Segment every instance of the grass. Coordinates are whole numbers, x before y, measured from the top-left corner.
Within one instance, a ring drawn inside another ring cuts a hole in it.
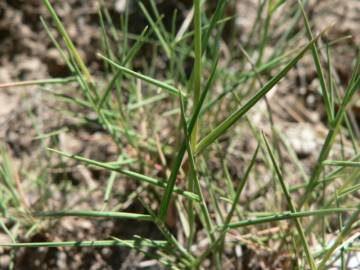
[[[117,26],[105,4],[98,9],[102,49],[94,52],[105,68],[100,75],[86,65],[50,0],[42,0],[52,20],[40,19],[52,42],[72,74],[66,78],[55,78],[0,84],[0,89],[18,87],[37,86],[48,98],[56,101],[63,116],[77,123],[45,134],[34,124],[38,132],[36,139],[41,141],[45,165],[39,165],[38,174],[17,171],[7,147],[1,147],[0,180],[0,208],[2,216],[0,226],[9,239],[9,243],[1,243],[0,247],[11,249],[14,255],[17,248],[64,247],[124,247],[135,251],[171,269],[223,269],[238,258],[233,250],[239,248],[253,250],[253,254],[243,255],[242,261],[257,259],[254,246],[269,251],[270,259],[286,253],[287,267],[294,269],[327,269],[336,261],[337,251],[341,250],[343,269],[359,230],[360,207],[354,196],[359,189],[360,162],[358,150],[359,144],[351,109],[360,86],[360,51],[352,65],[351,78],[346,84],[336,79],[334,63],[331,59],[337,46],[350,37],[325,41],[324,35],[332,26],[327,26],[316,36],[307,13],[308,1],[259,1],[256,20],[251,27],[247,41],[236,45],[239,32],[227,33],[237,14],[226,14],[235,1],[219,0],[212,6],[208,1],[194,0],[192,9],[187,15],[176,11],[162,15],[155,0],[141,2],[134,7],[148,23],[138,34],[130,33],[131,20],[129,0]],[[285,134],[276,114],[276,100],[269,98],[269,93],[275,92],[304,59],[311,56],[319,85],[319,96],[324,107],[326,134],[311,168],[303,162]],[[146,228],[156,228],[159,233],[154,239],[131,234],[120,240],[117,235],[105,234],[98,240],[69,238],[63,241],[35,242],[32,237],[48,230],[54,232],[49,224],[59,227],[58,218],[107,220],[114,222],[132,221]],[[61,149],[60,136],[92,125],[110,138],[115,145],[116,159],[112,161],[100,161],[80,153],[67,153]],[[95,188],[81,184],[75,187],[66,175],[70,163],[82,164],[102,178]],[[66,202],[78,194],[86,194],[85,201],[92,199],[90,210]],[[275,20],[278,16],[291,26],[276,39],[273,35],[280,26]],[[253,117],[260,111],[262,101],[266,104],[264,127],[260,127]],[[61,171],[61,185],[51,183],[53,167]],[[60,190],[66,198],[63,203],[54,203],[53,188]],[[129,195],[118,188],[125,183],[132,187]],[[126,206],[140,204],[135,213],[128,210]],[[37,200],[30,202],[27,197],[31,193],[36,194]],[[21,180],[35,178],[34,183],[25,185]],[[268,46],[274,48],[272,55],[265,52]],[[352,155],[346,154],[344,149],[349,145]],[[93,197],[101,190],[101,199]],[[165,19],[171,21],[171,27],[166,26]],[[232,44],[232,49],[226,52],[227,44]],[[243,69],[250,62],[251,70]],[[13,255],[12,266],[17,263]],[[152,56],[145,55],[150,50]]]

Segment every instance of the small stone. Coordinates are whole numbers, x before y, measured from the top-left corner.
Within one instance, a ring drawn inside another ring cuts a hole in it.
[[[126,0],[117,0],[115,3],[115,10],[120,13],[123,13],[125,11],[126,7]]]
[[[285,132],[288,138],[290,144],[293,148],[296,153],[302,155],[309,155],[314,151],[316,151],[317,143],[317,138],[316,133],[312,127],[308,125],[302,124],[298,124],[300,125],[295,125],[288,128]]]

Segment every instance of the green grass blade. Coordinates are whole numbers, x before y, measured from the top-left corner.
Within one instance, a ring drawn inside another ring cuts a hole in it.
[[[165,218],[171,197],[171,195],[174,190],[177,175],[179,171],[184,155],[186,151],[186,139],[184,139],[179,149],[174,163],[171,169],[171,173],[168,180],[166,189],[162,201],[159,212],[159,218],[163,220]],[[208,93],[214,82],[217,68],[218,57],[213,65],[211,74],[206,86],[202,93],[197,107],[191,118],[188,128],[188,134],[191,134],[198,118],[202,107]]]
[[[142,11],[149,22],[162,46],[165,52],[167,57],[170,59],[171,57],[171,49],[168,43],[163,35],[161,30],[159,26],[153,21],[150,15],[144,5],[140,2],[139,1],[139,5]]]
[[[121,169],[117,166],[115,166],[89,159],[76,155],[72,155],[61,151],[49,148],[48,149],[48,150],[54,152],[63,156],[77,160],[86,164],[102,168],[110,171],[114,171],[118,172],[138,181],[148,183],[162,188],[166,188],[167,187],[166,182],[147,176],[131,171],[125,169]],[[194,200],[199,200],[199,196],[191,192],[185,191],[179,188],[175,187],[173,191],[189,199]]]
[[[223,134],[232,126],[243,116],[260,100],[285,76],[288,72],[302,57],[305,53],[320,36],[320,34],[305,46],[285,67],[276,75],[262,87],[258,93],[248,101],[245,105],[234,112],[219,125],[214,129],[206,136],[201,140],[197,146],[195,154],[196,155],[202,152],[206,148],[210,145],[218,138]]]
[[[346,196],[351,193],[353,193],[359,190],[360,188],[360,184],[358,184],[353,186],[340,190],[340,192],[338,194],[338,198],[340,198]]]
[[[225,220],[224,225],[229,224],[235,211],[240,198],[240,196],[246,184],[249,177],[251,171],[255,163],[258,152],[260,148],[260,144],[259,143],[253,155],[249,165],[245,172],[244,177],[242,178],[240,183],[235,194],[235,196],[233,199],[232,205],[230,210]]]
[[[197,194],[200,198],[200,206],[204,220],[205,220],[205,228],[211,240],[211,241],[215,241],[215,238],[213,234],[213,226],[212,222],[207,206],[205,198],[201,189],[200,181],[199,180],[197,174],[197,170],[191,146],[189,142],[191,141],[190,136],[187,131],[187,123],[185,117],[184,108],[184,104],[182,99],[180,96],[180,106],[182,114],[181,113],[182,122],[184,130],[186,144],[189,157],[190,165],[191,168],[189,177],[193,177],[193,183]]]
[[[144,28],[144,29],[137,40],[133,46],[129,51],[126,57],[124,57],[124,61],[122,63],[123,66],[127,65],[140,49],[147,36],[149,35],[149,32],[147,27]],[[105,90],[103,95],[100,100],[97,106],[99,110],[103,105],[107,99],[114,86],[119,79],[119,78],[122,73],[121,69],[120,71],[119,69],[108,84]]]
[[[133,213],[119,212],[85,211],[76,210],[73,210],[69,211],[58,211],[40,212],[31,214],[35,217],[42,218],[48,218],[71,217],[89,217],[87,218],[96,217],[112,218],[119,219],[132,219],[142,221],[152,221],[152,217],[150,215]]]
[[[193,78],[194,83],[193,87],[194,91],[193,101],[195,110],[197,107],[199,102],[201,91],[202,67],[202,42],[201,19],[201,0],[194,0],[194,10],[195,14],[194,19],[195,37],[194,44],[195,59],[194,66],[194,80]],[[198,121],[196,121],[194,128],[191,134],[190,133],[191,139],[191,146],[193,151],[195,151],[197,141],[199,125]]]
[[[168,84],[152,78],[148,76],[139,73],[122,66],[116,63],[110,59],[98,53],[99,57],[100,57],[124,73],[149,83],[167,91],[171,94],[177,96],[180,94],[184,96],[185,96],[185,93]]]
[[[221,20],[224,14],[224,11],[228,0],[218,0],[217,3],[214,13],[214,14],[211,19],[209,26],[206,31],[205,30],[204,36],[202,39],[202,49],[203,53],[205,52],[206,48],[208,45],[209,39],[213,30]]]
[[[312,44],[311,49],[313,58],[318,76],[319,82],[320,80],[321,91],[324,98],[325,107],[329,122],[333,121],[334,113],[334,109],[332,105],[331,106],[331,101],[329,96],[329,92],[326,85],[325,78],[320,59],[317,46],[316,47],[316,42]],[[304,19],[306,31],[308,36],[309,40],[313,40],[313,35],[312,33],[310,24],[303,6],[300,0],[298,0],[298,6],[299,4]],[[329,76],[331,75],[330,73]]]
[[[0,84],[0,89],[5,88],[20,87],[38,85],[45,85],[60,84],[62,85],[76,81],[76,78],[74,77],[69,77],[67,78],[53,78],[49,79],[33,80],[17,82],[13,82]]]
[[[127,110],[131,111],[134,110],[147,106],[151,105],[156,102],[161,101],[167,98],[167,94],[159,94],[159,95],[148,98],[135,103],[130,104],[127,106]]]
[[[66,55],[65,51],[64,51],[59,43],[56,39],[43,17],[40,17],[40,20],[46,32],[53,44],[59,52],[60,56],[66,64],[71,72],[74,73],[74,70],[73,65]]]
[[[131,240],[124,240],[120,241],[112,240],[94,240],[92,241],[78,241],[56,242],[42,242],[20,243],[0,243],[0,247],[19,248],[23,247],[27,248],[50,247],[56,247],[54,248],[63,247],[109,247],[113,246],[124,247],[130,247],[134,248],[140,245],[144,247],[160,247],[164,248],[168,247],[168,241],[155,241],[151,240],[147,241]]]
[[[326,160],[322,163],[325,165],[335,166],[348,167],[360,167],[360,162],[353,161],[349,161],[333,160]]]
[[[251,226],[260,224],[272,222],[284,220],[290,220],[298,218],[316,216],[322,216],[335,214],[340,213],[346,213],[355,209],[351,208],[330,208],[328,209],[324,209],[307,211],[297,212],[290,212],[280,213],[262,217],[255,218],[253,219],[243,220],[238,222],[230,223],[227,227],[230,228],[238,228],[247,226]],[[220,227],[226,227],[225,225],[224,225]]]
[[[89,71],[82,59],[66,30],[57,14],[49,0],[43,0],[44,3],[52,17],[58,30],[63,38],[66,45],[77,64],[82,72],[88,83],[92,83],[92,79]]]

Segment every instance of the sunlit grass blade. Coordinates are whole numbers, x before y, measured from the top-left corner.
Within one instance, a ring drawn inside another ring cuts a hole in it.
[[[148,31],[148,27],[145,27],[144,29],[135,43],[124,58],[122,65],[123,66],[127,65],[133,58],[140,49],[144,42],[146,38],[150,33],[150,31]],[[118,81],[122,72],[121,70],[118,70],[112,78],[110,82],[108,84],[97,106],[99,110],[103,105],[107,99],[114,86]]]
[[[234,112],[202,139],[197,146],[195,154],[196,155],[202,152],[206,148],[210,145],[218,138],[223,134],[232,126],[243,116],[261,99],[275,86],[302,57],[305,53],[320,36],[320,34],[305,46],[285,67],[276,75],[269,81],[265,84],[263,88],[258,91],[256,95],[249,100],[246,104]]]
[[[170,38],[172,38],[171,34],[167,31],[165,26],[162,19],[161,21],[160,19],[159,24],[159,28],[160,30],[163,34],[166,40],[169,41]],[[161,16],[161,15],[158,9],[157,5],[156,0],[149,0],[150,4],[153,14],[154,12],[155,18],[160,18]],[[172,21],[172,27],[170,28],[173,28],[173,23]],[[177,12],[176,10],[173,12]]]
[[[155,103],[159,101],[161,101],[167,98],[168,97],[167,94],[159,94],[159,95],[148,98],[135,103],[129,104],[127,107],[128,111],[130,111],[145,107],[145,106],[154,105],[153,103]]]
[[[128,50],[127,54],[123,56],[123,61],[122,59],[121,64],[122,66],[126,66],[136,55],[139,51],[146,40],[151,33],[151,31],[148,31],[148,27],[146,26],[136,40],[132,47]],[[105,90],[103,95],[100,100],[98,106],[98,108],[102,108],[103,103],[107,100],[108,97],[114,86],[114,85],[118,84],[121,78],[122,72],[121,70],[118,70],[114,75],[111,80],[108,84]],[[125,48],[125,44],[123,49],[124,50]],[[126,33],[126,37],[128,36]]]
[[[329,96],[329,92],[325,81],[325,78],[318,51],[319,50],[317,49],[316,42],[311,45],[311,49],[313,58],[315,64],[318,77],[319,81],[320,81],[321,91],[324,98],[324,100],[326,111],[328,118],[329,123],[333,120],[334,114],[334,109],[332,105],[331,106],[331,101]],[[303,6],[300,0],[298,0],[298,6],[299,4],[304,19],[306,31],[308,36],[309,40],[313,40],[313,35],[312,33],[310,24]],[[329,76],[331,75],[330,73]]]
[[[99,56],[100,57],[112,65],[116,68],[128,75],[132,76],[139,79],[149,83],[167,91],[173,95],[179,96],[177,95],[181,94],[185,96],[183,92],[177,89],[173,86],[168,84],[152,78],[134,71],[120,65],[100,54],[98,54]]]
[[[151,240],[147,241],[131,240],[124,240],[120,241],[112,240],[94,240],[92,241],[78,241],[56,242],[42,242],[20,243],[0,243],[0,247],[19,248],[23,247],[27,248],[50,247],[54,248],[63,247],[109,247],[113,246],[124,247],[130,247],[134,248],[140,245],[144,247],[160,247],[164,248],[168,247],[168,241],[155,241]]]
[[[352,161],[333,160],[326,160],[322,162],[324,163],[322,164],[332,166],[351,167],[360,167],[360,162]]]
[[[80,55],[72,41],[65,28],[53,7],[49,0],[43,0],[44,3],[52,17],[59,32],[64,40],[65,43],[71,54],[82,72],[88,83],[92,83],[92,79],[89,71],[82,59]]]
[[[107,183],[104,196],[104,203],[103,207],[106,207],[106,205],[109,201],[110,197],[117,174],[115,171],[112,171],[110,175],[107,180]],[[121,156],[119,156],[118,161],[120,161],[122,159]]]
[[[313,26],[319,22],[304,13],[312,8],[310,0],[259,0],[247,9],[237,0],[187,0],[181,1],[147,0],[96,1],[95,7],[84,2],[69,9],[58,0],[42,0],[46,20],[40,18],[54,48],[44,57],[50,75],[61,76],[18,82],[6,79],[18,73],[5,71],[6,83],[0,83],[0,92],[4,88],[5,117],[0,117],[6,146],[0,149],[0,233],[5,237],[0,246],[5,253],[4,267],[13,268],[20,264],[22,255],[40,251],[53,252],[47,248],[55,248],[60,255],[95,253],[100,250],[120,251],[130,248],[115,264],[125,267],[179,269],[214,269],[272,267],[291,269],[323,270],[338,265],[344,270],[354,251],[359,252],[360,205],[356,200],[359,192],[360,160],[357,97],[360,87],[360,52],[354,46],[354,37],[338,37],[339,30],[326,35],[315,33]],[[317,149],[308,152],[299,141],[313,137],[300,131],[305,122],[315,128]],[[13,57],[21,78],[33,77],[31,63]],[[18,95],[10,90],[29,86],[41,90],[34,95]],[[17,127],[25,115],[29,117],[33,132],[24,133]],[[50,235],[65,224],[75,227],[72,234]],[[88,224],[93,235],[76,232],[79,222]],[[66,16],[68,12],[79,16],[74,29]],[[81,43],[73,32],[89,29],[80,34],[89,35]],[[105,256],[101,265],[114,264],[114,256]],[[336,63],[343,53],[347,63]],[[262,124],[267,137],[258,128]],[[276,92],[276,98],[269,99],[272,92]],[[118,235],[125,235],[126,240],[118,239]],[[309,68],[307,55],[313,63]],[[85,3],[86,8],[76,12]],[[153,238],[146,239],[136,233]]]
[[[149,22],[162,46],[165,52],[167,57],[170,59],[171,57],[171,48],[168,43],[162,32],[160,28],[154,21],[151,17],[144,5],[140,2],[139,1],[139,5],[142,11]]]
[[[262,217],[258,217],[253,219],[249,219],[237,222],[230,223],[227,227],[230,228],[236,228],[255,225],[272,222],[284,220],[290,220],[298,218],[316,216],[320,216],[331,215],[339,213],[347,213],[354,210],[354,208],[331,208],[327,209],[313,210],[298,212],[290,212],[280,213]],[[226,225],[224,225],[220,227],[224,227]]]
[[[266,16],[264,19],[262,23],[261,35],[259,43],[258,53],[258,57],[255,65],[258,66],[262,63],[263,59],[264,52],[268,41],[269,35],[269,30],[272,17],[273,13],[275,10],[276,6],[272,4],[268,4],[266,8]]]
[[[260,145],[259,143],[253,155],[249,165],[246,170],[244,175],[236,191],[235,196],[233,199],[232,205],[230,210],[224,222],[225,226],[230,223],[231,220],[235,211],[235,210],[240,198],[240,196],[248,180],[248,179],[253,167],[255,164],[259,149],[260,149]]]
[[[42,212],[38,212],[31,214],[35,217],[42,218],[49,218],[72,217],[83,217],[94,218],[96,217],[122,219],[132,219],[140,221],[152,221],[152,217],[150,215],[142,214],[131,213],[121,212],[89,211],[71,210],[67,211],[66,210],[62,211],[56,211]]]
[[[22,87],[26,86],[41,85],[45,85],[60,84],[62,85],[70,83],[76,81],[76,78],[74,77],[69,77],[67,78],[54,78],[48,79],[34,80],[17,82],[13,82],[0,84],[0,89],[5,88]]]
[[[105,53],[107,57],[113,59],[114,57],[114,55],[112,51],[110,46],[110,42],[106,29],[104,21],[103,14],[101,7],[100,5],[98,8],[98,14],[100,25],[101,35],[101,39],[102,49]],[[107,73],[109,72],[107,63],[105,61],[105,68]]]
[[[106,163],[104,163],[93,160],[88,159],[77,155],[73,155],[57,150],[49,148],[47,149],[51,151],[66,157],[74,159],[84,163],[88,165],[90,165],[102,168],[111,171],[115,171],[125,175],[135,180],[142,182],[148,183],[162,188],[166,188],[167,186],[166,182],[147,176],[131,171],[124,169],[122,169],[117,166],[113,166]],[[185,191],[179,188],[175,187],[173,191],[189,199],[194,200],[199,200],[199,196],[191,192]]]
[[[211,220],[201,190],[195,166],[195,161],[192,153],[195,149],[197,141],[199,125],[199,121],[196,121],[193,130],[189,135],[187,132],[187,125],[185,117],[185,111],[182,97],[180,97],[181,117],[183,128],[184,128],[185,140],[187,147],[190,163],[190,168],[187,174],[187,186],[189,190],[196,190],[201,199],[201,208],[203,216],[205,220],[205,228],[212,242],[214,241],[215,237],[211,234],[212,228]],[[194,52],[195,56],[193,68],[193,76],[190,80],[190,85],[192,86],[193,96],[193,106],[196,111],[198,105],[201,91],[202,71],[202,49],[201,14],[202,16],[201,7],[201,0],[194,0],[194,29],[195,33],[194,40]],[[189,249],[191,248],[195,230],[195,216],[192,202],[188,201],[188,216],[190,227],[190,232],[187,244]]]
[[[257,74],[261,75],[262,73],[270,71],[270,70],[280,66],[280,65],[286,63],[284,62],[288,61],[291,55],[297,51],[295,50],[291,50],[291,51],[277,57],[273,59],[268,62],[263,64],[257,68],[256,72],[254,71],[250,71],[239,74],[239,76],[238,80],[230,85],[225,86],[225,88],[222,93],[221,93],[206,104],[205,105],[201,113],[201,115],[208,111],[218,103],[226,96],[234,92],[240,85],[244,84],[247,80],[252,78],[256,76]]]
[[[341,260],[341,270],[346,270],[350,268],[346,266],[347,259],[345,256],[347,253],[347,255],[352,252],[357,252],[359,251],[359,247],[357,243],[358,238],[359,240],[360,232],[356,232],[347,238],[339,245],[337,247],[334,251],[330,261],[329,261],[328,265],[333,265],[337,261]],[[325,251],[329,249],[330,245],[326,246],[325,246],[324,250],[318,254],[317,253],[317,257],[321,257],[325,252]],[[327,267],[324,269],[328,269]]]
[[[338,194],[338,198],[344,197],[359,190],[360,188],[360,184],[358,184],[353,186],[352,186],[341,190]]]
[[[64,51],[59,43],[56,39],[54,35],[51,31],[48,25],[43,17],[40,17],[40,20],[48,36],[53,44],[56,48],[59,53],[61,58],[66,64],[71,72],[74,73],[74,70],[73,65],[69,59],[66,55],[65,51]]]

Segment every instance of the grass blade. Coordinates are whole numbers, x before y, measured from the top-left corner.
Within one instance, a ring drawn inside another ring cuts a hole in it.
[[[66,30],[57,14],[49,0],[43,0],[43,1],[52,17],[58,30],[63,38],[66,45],[74,59],[77,64],[82,72],[88,83],[92,83],[92,79],[89,71],[82,59]]]
[[[160,22],[160,27],[157,25],[151,17],[144,5],[143,6],[142,2],[139,2],[139,5],[142,11],[149,22],[156,35],[160,42],[165,52],[167,57],[170,59],[171,57],[171,49],[168,43],[165,38],[162,34],[161,32],[162,32],[160,28],[162,28]]]
[[[325,165],[335,166],[348,167],[360,167],[360,162],[353,161],[349,161],[333,160],[326,160],[322,163]]]
[[[205,220],[205,228],[211,240],[211,241],[215,241],[215,238],[213,234],[213,226],[209,212],[207,207],[205,198],[202,192],[201,187],[199,180],[197,176],[197,171],[193,154],[191,146],[189,142],[191,141],[187,132],[187,123],[185,117],[183,100],[182,100],[180,96],[180,104],[182,115],[181,113],[182,118],[182,122],[184,130],[186,144],[189,157],[190,165],[190,173],[189,178],[193,178],[192,181],[193,182],[195,191],[200,198],[200,206],[202,213],[203,217]]]
[[[308,211],[296,212],[290,212],[280,213],[262,217],[257,217],[259,218],[245,220],[237,222],[231,223],[226,227],[230,228],[236,228],[255,225],[271,222],[279,221],[284,220],[290,220],[303,217],[320,216],[330,215],[338,213],[346,213],[352,210],[355,210],[352,208],[331,208],[327,209],[324,209]],[[225,226],[224,224],[222,227]]]
[[[168,180],[166,189],[162,201],[159,212],[159,218],[163,220],[165,218],[171,197],[171,195],[174,190],[177,175],[179,171],[184,155],[186,151],[186,139],[184,139],[179,149]],[[210,89],[214,82],[217,68],[218,57],[213,65],[211,74],[207,84],[201,95],[197,108],[193,114],[188,127],[188,134],[191,134],[198,118],[207,95]]]
[[[69,158],[71,158],[87,164],[88,165],[90,165],[102,168],[107,170],[114,171],[118,172],[138,181],[148,183],[162,188],[166,188],[167,187],[166,182],[147,176],[131,171],[125,169],[121,169],[117,166],[115,166],[93,160],[88,159],[77,155],[73,155],[57,150],[49,148],[48,149],[48,150]],[[173,191],[189,199],[194,200],[199,200],[199,196],[191,192],[185,191],[179,188],[175,187]]]
[[[317,37],[308,43],[288,64],[276,75],[261,88],[256,95],[249,100],[245,105],[234,112],[219,125],[200,141],[196,149],[195,155],[197,155],[214,142],[218,138],[223,134],[232,126],[243,116],[261,99],[286,75],[289,71],[302,57],[305,53],[320,36],[323,33],[320,33]]]
[[[69,83],[76,81],[76,78],[74,77],[70,77],[66,78],[53,78],[49,79],[33,80],[17,82],[12,82],[8,83],[0,84],[0,89],[5,88],[20,87],[38,85],[43,85],[48,84],[46,85],[57,84],[61,84],[61,85]]]
[[[106,61],[113,66],[126,74],[134,77],[149,83],[167,91],[171,94],[177,96],[180,94],[184,96],[185,96],[185,93],[168,84],[152,78],[134,71],[120,65],[116,63],[110,59],[100,54],[98,54],[98,56]]]
[[[329,122],[333,121],[334,113],[334,109],[331,103],[329,95],[329,92],[326,85],[325,78],[320,59],[317,46],[315,41],[311,46],[311,49],[313,58],[318,76],[319,82],[320,80],[321,91],[324,98],[325,107]],[[299,4],[304,19],[306,31],[308,36],[309,40],[313,40],[313,35],[311,29],[310,24],[303,6],[300,0],[298,0],[298,6]]]
[[[70,211],[55,211],[45,212],[33,213],[32,215],[35,217],[44,218],[75,217],[104,217],[108,218],[125,219],[132,219],[142,221],[152,221],[152,217],[150,215],[142,214],[131,213],[121,212],[113,212],[91,211],[87,211],[74,210]]]
[[[144,247],[160,247],[165,248],[169,245],[167,241],[155,241],[151,240],[147,241],[131,240],[124,240],[120,241],[114,240],[95,240],[91,241],[78,241],[56,242],[42,242],[20,243],[0,243],[0,247],[19,248],[24,247],[28,248],[49,247],[56,247],[54,248],[63,247],[109,247],[113,246],[124,247],[130,247],[134,248],[140,245]]]

